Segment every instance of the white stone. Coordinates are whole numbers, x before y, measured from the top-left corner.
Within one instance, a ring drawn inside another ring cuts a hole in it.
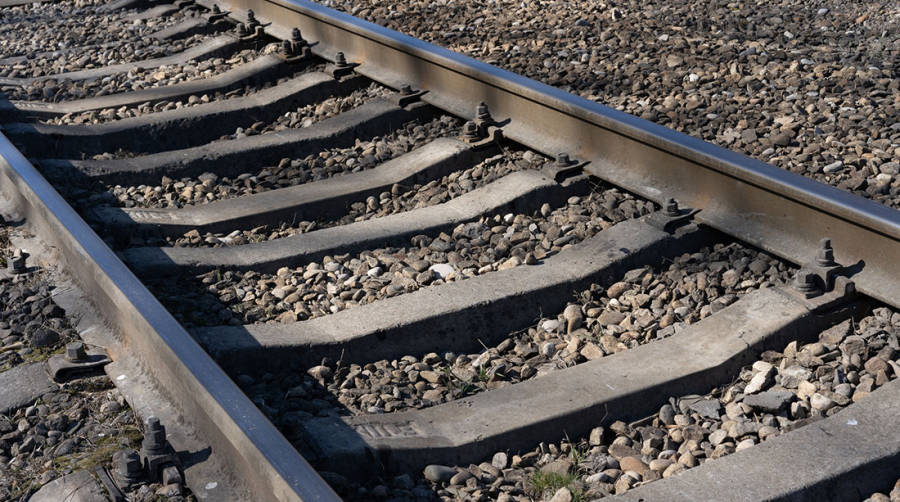
[[[553,319],[544,321],[541,325],[542,329],[548,332],[552,332],[558,329],[560,324],[559,320]]]
[[[774,377],[776,372],[774,368],[770,366],[770,368],[766,371],[761,371],[754,375],[743,391],[747,394],[752,394],[763,390],[774,383]]]
[[[442,279],[444,279],[451,274],[455,272],[455,270],[453,266],[444,262],[443,264],[434,264],[429,267],[429,269]]]
[[[810,403],[811,407],[822,412],[826,411],[835,405],[834,401],[828,397],[824,395],[818,393],[814,393],[810,399]]]

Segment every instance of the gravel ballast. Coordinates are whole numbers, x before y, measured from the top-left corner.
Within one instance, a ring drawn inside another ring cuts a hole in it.
[[[670,336],[732,303],[746,293],[783,282],[790,277],[791,269],[781,261],[758,251],[735,244],[716,246],[678,257],[661,269],[644,267],[628,271],[606,288],[596,285],[573,296],[572,301],[564,310],[541,319],[532,327],[513,333],[495,345],[480,352],[468,354],[432,353],[419,357],[407,355],[394,360],[382,360],[356,365],[341,365],[339,361],[329,361],[277,381],[268,381],[264,375],[241,375],[238,380],[247,383],[245,390],[264,404],[277,424],[287,425],[316,415],[386,413],[430,406],[527,380]]]
[[[139,10],[119,10],[105,13],[101,9],[108,3],[103,0],[90,1],[74,0],[76,1],[38,2],[29,5],[0,9],[3,24],[0,28],[0,52],[4,57],[15,56],[110,43],[115,44],[133,40],[146,39],[153,33],[185,20],[185,11],[176,11],[163,17],[143,20],[131,20],[127,17]],[[27,76],[29,75],[8,74],[4,76]]]
[[[40,80],[24,87],[7,88],[4,92],[10,100],[33,100],[45,102],[56,102],[87,98],[174,85],[185,82],[209,78],[216,76],[238,67],[277,49],[273,43],[260,50],[245,49],[227,58],[215,58],[201,61],[170,65],[145,69],[137,69],[100,78],[74,81],[66,80],[59,82],[54,79]]]
[[[247,172],[233,178],[217,176],[213,173],[205,173],[195,178],[183,178],[176,180],[164,177],[160,186],[113,186],[108,188],[121,207],[178,208],[218,201],[321,180],[369,169],[409,151],[437,138],[458,135],[458,121],[447,115],[430,121],[414,120],[400,126],[389,134],[368,139],[357,139],[355,146],[344,148],[331,148],[299,158],[283,158],[274,166],[248,166]],[[269,132],[308,127],[319,121],[356,107],[382,94],[382,87],[354,92],[351,96],[329,99],[320,104],[287,113],[272,124],[259,122],[247,128],[243,128],[227,139],[232,139]]]
[[[66,344],[81,340],[64,309],[55,303],[52,297],[54,286],[51,272],[33,264],[37,259],[25,253],[24,267],[17,273],[9,273],[9,262],[17,263],[22,251],[10,247],[6,224],[0,224],[0,337],[0,378],[7,377],[0,389],[0,500],[25,501],[38,492],[40,500],[63,500],[60,489],[50,485],[54,483],[75,483],[79,486],[96,483],[92,493],[105,493],[96,479],[95,469],[99,467],[113,468],[113,454],[125,448],[140,450],[143,428],[123,396],[101,369],[56,383],[50,380],[44,363],[52,356],[64,353]],[[141,482],[128,490],[129,500],[144,502],[156,500],[170,492],[159,484]],[[165,499],[176,502],[196,500],[189,494]],[[27,394],[31,397],[19,400],[16,396]]]
[[[333,256],[295,268],[284,267],[274,274],[225,270],[214,270],[191,279],[185,277],[175,281],[147,278],[147,283],[174,315],[189,327],[195,325],[246,324],[257,322],[292,322],[327,315],[359,305],[429,287],[519,266],[529,266],[610,226],[617,213],[621,219],[639,217],[653,209],[650,203],[637,201],[617,190],[604,187],[585,197],[571,197],[565,206],[555,209],[547,205],[532,214],[503,214],[484,216],[475,221],[458,225],[449,233],[413,236],[406,246],[368,250],[362,253]],[[614,209],[603,209],[606,200]]]
[[[59,50],[45,56],[38,56],[8,65],[0,65],[0,76],[25,78],[52,75],[140,61],[168,56],[181,52],[205,40],[206,36],[194,35],[188,38],[169,41],[159,41],[153,38],[144,37],[126,41],[118,44],[104,44],[98,47],[81,48],[76,51]]]
[[[66,343],[77,340],[78,336],[66,318],[65,311],[54,302],[51,296],[54,287],[43,270],[31,266],[27,253],[11,248],[7,236],[7,229],[0,226],[0,265],[2,269],[0,280],[0,373],[27,363],[43,361],[52,355],[63,351]],[[25,260],[22,273],[11,274],[7,271],[11,260],[20,260],[23,256]]]
[[[894,2],[880,1],[862,4],[833,2],[811,4],[790,0],[757,3],[678,1],[648,3],[635,0],[620,2],[553,1],[532,4],[503,0],[488,3],[379,0],[325,0],[324,4],[616,108],[894,207],[900,207],[900,117],[900,81],[896,59],[900,46],[900,9]]]

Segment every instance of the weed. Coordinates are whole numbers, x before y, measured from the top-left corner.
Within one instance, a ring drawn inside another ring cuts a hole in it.
[[[479,381],[483,383],[487,383],[491,376],[488,370],[482,365],[480,365],[478,369],[478,373],[477,377]]]
[[[551,472],[536,471],[531,477],[528,482],[532,489],[534,494],[538,495],[542,494],[546,491],[556,491],[563,487],[567,486],[578,477],[574,474],[570,473],[563,474]]]

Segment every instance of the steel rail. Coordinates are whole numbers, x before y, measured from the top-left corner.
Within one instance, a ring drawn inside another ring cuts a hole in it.
[[[205,6],[217,4],[238,19],[251,8],[258,19],[268,23],[266,31],[279,38],[289,38],[291,28],[299,28],[305,39],[313,43],[313,53],[332,59],[337,50],[343,52],[359,73],[396,88],[404,84],[427,91],[423,100],[456,115],[472,118],[477,102],[486,102],[497,120],[509,122],[503,128],[504,136],[551,156],[562,151],[591,162],[586,169],[596,176],[659,203],[672,196],[685,206],[701,209],[696,219],[725,233],[801,265],[813,258],[821,238],[830,237],[834,246],[836,259],[844,265],[856,265],[853,278],[859,291],[900,308],[900,284],[897,263],[900,253],[900,211],[893,209],[790,172],[439,47],[304,0],[233,0],[226,2],[199,0]]]
[[[57,250],[61,268],[85,291],[94,305],[121,338],[124,346],[139,359],[185,418],[209,444],[212,454],[235,475],[247,501],[331,501],[340,499],[295,449],[85,222],[10,142],[0,133],[0,195],[15,206],[31,231]]]

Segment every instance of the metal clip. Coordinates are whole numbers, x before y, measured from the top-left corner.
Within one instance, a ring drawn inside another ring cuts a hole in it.
[[[166,430],[157,417],[151,415],[145,422],[145,428],[141,451],[141,457],[146,474],[151,482],[160,482],[176,494],[181,494],[184,483],[184,476],[180,461],[166,438]]]
[[[291,40],[283,40],[282,43],[281,50],[283,59],[287,62],[294,62],[306,59],[311,55],[310,45],[302,38],[300,30],[297,28],[293,28],[292,33]]]
[[[475,118],[471,121],[465,122],[461,137],[465,142],[477,148],[493,144],[501,140],[503,137],[501,126],[510,121],[508,119],[502,124],[493,119],[486,103],[482,102],[476,106]]]
[[[262,24],[255,18],[255,14],[252,9],[248,9],[247,14],[247,19],[246,23],[239,23],[237,26],[237,33],[239,38],[243,41],[249,41],[264,37],[264,27],[269,25],[272,23]]]
[[[543,171],[557,182],[561,182],[565,179],[580,173],[589,162],[571,159],[567,153],[558,153],[554,163],[544,168]]]
[[[206,15],[206,21],[210,24],[214,24],[223,20],[231,13],[228,11],[222,11],[218,5],[213,5],[211,12]]]
[[[337,52],[335,56],[335,60],[330,70],[330,74],[336,79],[339,79],[352,73],[354,68],[359,64],[348,62],[343,52]]]
[[[27,272],[26,259],[26,254],[22,249],[15,248],[12,255],[8,260],[8,270],[9,274],[16,275]]]
[[[665,206],[662,211],[657,211],[648,215],[645,221],[652,226],[660,230],[670,233],[687,221],[691,219],[700,210],[689,208],[680,208],[677,202],[674,198],[669,198],[666,202]]]
[[[830,238],[823,238],[820,242],[815,257],[811,259],[799,269],[789,290],[792,294],[805,300],[812,310],[821,310],[845,301],[856,294],[855,285],[848,277],[841,275],[848,271],[834,259],[834,252]]]
[[[415,102],[419,102],[421,96],[427,93],[427,91],[419,90],[414,90],[410,85],[403,85],[400,89],[398,94],[393,98],[399,107],[405,107]]]
[[[82,342],[72,342],[66,345],[66,355],[52,355],[47,362],[48,369],[53,380],[58,382],[69,379],[74,375],[87,373],[93,369],[101,367],[112,361],[105,352],[101,349],[86,351]]]
[[[480,102],[476,107],[475,117],[473,121],[478,130],[478,134],[482,137],[488,136],[490,127],[497,126],[497,123],[492,116],[486,103]]]

